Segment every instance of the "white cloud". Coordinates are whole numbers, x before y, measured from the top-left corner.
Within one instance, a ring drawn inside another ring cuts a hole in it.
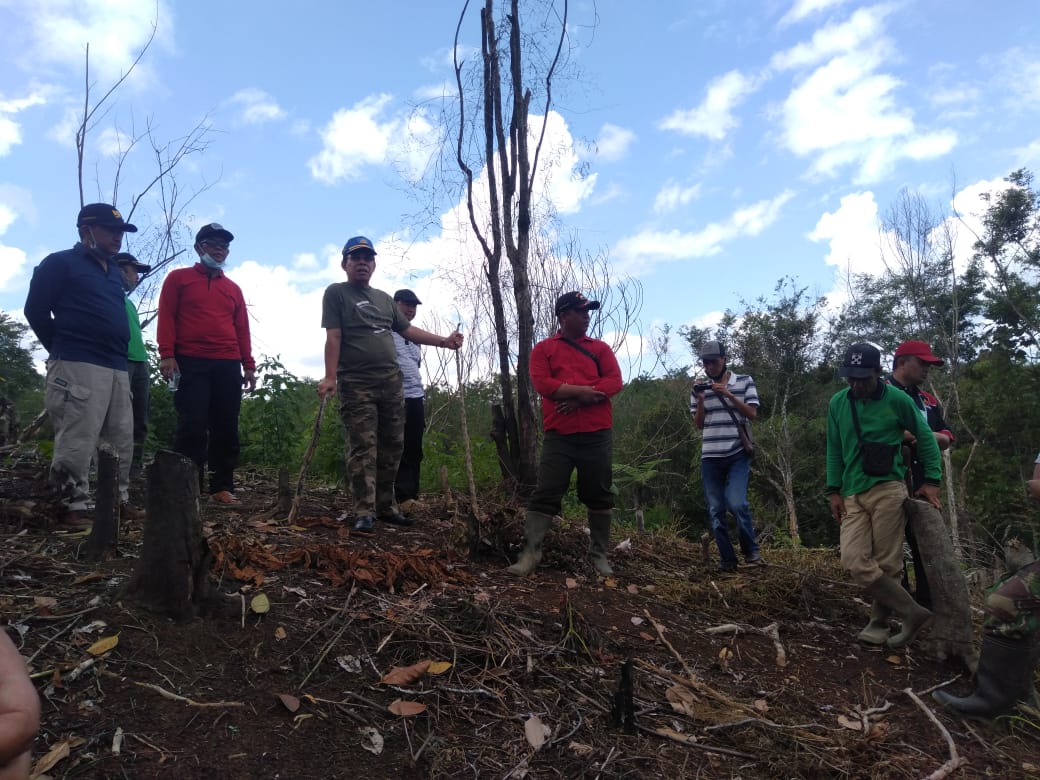
[[[272,96],[262,90],[255,88],[247,88],[238,91],[227,101],[239,111],[238,120],[244,124],[261,124],[286,118],[286,113]]]
[[[828,242],[829,250],[825,260],[827,264],[838,268],[844,272],[878,274],[882,269],[878,229],[878,208],[873,192],[867,191],[847,195],[841,198],[837,211],[824,213],[807,237],[814,242]]]
[[[796,0],[793,7],[779,22],[780,26],[784,26],[801,21],[810,16],[831,8],[844,4],[848,0]]]
[[[739,124],[733,112],[757,87],[756,80],[743,74],[736,69],[717,78],[708,85],[704,100],[694,109],[676,111],[659,123],[660,128],[674,131],[687,135],[703,136],[716,141],[721,140]]]
[[[597,156],[602,160],[612,162],[617,161],[626,156],[629,148],[636,139],[635,133],[630,130],[608,123],[603,125],[596,141]]]
[[[46,92],[50,91],[43,88],[37,88],[24,98],[5,100],[0,100],[0,157],[6,156],[14,146],[22,142],[20,125],[11,117],[30,107],[43,104],[47,102]]]
[[[26,254],[23,250],[0,243],[0,291],[7,290],[9,285],[13,280],[17,280],[20,286],[23,282],[23,273],[22,269],[26,263]],[[9,227],[17,219],[18,215],[12,208],[0,202],[0,236],[4,235]],[[9,289],[14,289],[13,284]]]
[[[1016,112],[1036,110],[1040,105],[1040,61],[1035,52],[1016,47],[1006,52],[1002,58],[1002,77],[999,81],[1008,87],[1014,95],[1009,108]]]
[[[129,135],[113,127],[103,129],[99,134],[96,143],[99,153],[105,156],[116,157],[130,149],[132,141]]]
[[[666,213],[687,205],[700,196],[701,188],[700,182],[688,187],[684,187],[674,182],[668,182],[656,195],[653,209],[655,213]]]
[[[1040,139],[1039,137],[1026,145],[1015,149],[1014,154],[1019,161],[1021,166],[1035,168],[1040,162]]]
[[[845,22],[826,25],[815,32],[810,42],[799,44],[785,51],[775,54],[771,60],[771,68],[780,71],[815,66],[829,58],[868,47],[879,47],[878,54],[891,53],[891,44],[883,35],[884,29],[883,22],[892,9],[887,6],[879,5],[859,9]]]

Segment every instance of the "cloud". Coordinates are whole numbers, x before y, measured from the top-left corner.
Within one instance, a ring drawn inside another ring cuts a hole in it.
[[[704,99],[697,108],[686,110],[677,110],[660,122],[658,126],[662,129],[675,131],[685,135],[703,136],[716,141],[724,139],[728,132],[737,127],[739,123],[733,114],[734,109],[742,103],[745,98],[757,88],[756,80],[746,76],[737,70],[733,70],[717,78],[708,85]]]
[[[848,0],[796,0],[793,7],[779,22],[779,26],[785,26],[799,22],[810,16],[825,10],[839,6],[844,4]]]
[[[22,269],[26,263],[27,257],[25,251],[17,248],[8,246],[0,242],[0,291],[14,289],[14,285],[9,286],[13,280],[17,280],[20,287],[24,281]],[[14,223],[18,216],[14,209],[0,202],[0,237],[5,234],[10,225]]]
[[[878,207],[873,192],[866,191],[847,195],[841,198],[838,209],[833,212],[825,212],[819,219],[814,229],[806,236],[810,241],[829,244],[829,251],[825,258],[827,264],[851,273],[867,273],[876,274],[883,270],[878,233]]]
[[[103,129],[99,134],[96,143],[99,153],[105,156],[117,157],[131,148],[132,141],[131,136],[113,127]]]
[[[348,109],[338,109],[320,132],[323,146],[320,152],[307,162],[312,177],[328,185],[361,178],[363,169],[370,166],[397,165],[407,176],[416,177],[424,171],[436,149],[437,130],[420,109],[409,114],[385,115],[393,100],[393,95],[384,93],[367,97]]]
[[[620,240],[612,252],[613,257],[626,259],[616,264],[620,273],[643,274],[655,262],[664,262],[717,255],[722,251],[725,243],[742,236],[753,236],[759,234],[778,219],[783,206],[794,197],[794,191],[786,190],[774,198],[760,201],[735,210],[726,221],[712,223],[695,232],[648,230]]]
[[[633,131],[608,123],[603,125],[595,143],[597,156],[600,160],[610,162],[618,161],[626,156],[629,148],[636,141],[636,136]]]
[[[288,116],[274,98],[262,90],[255,88],[248,88],[237,91],[228,101],[229,104],[239,110],[238,121],[244,124],[261,124],[282,119]]]
[[[1008,107],[1018,114],[1025,111],[1033,111],[1040,107],[1040,60],[1034,52],[1017,47],[1009,50],[1001,58],[1001,83],[1011,90],[1013,96]]]
[[[701,186],[700,182],[688,187],[684,187],[674,182],[668,182],[656,195],[653,209],[655,213],[666,213],[688,204],[700,196]]]
[[[0,157],[6,156],[14,146],[22,142],[22,138],[20,126],[12,117],[30,107],[43,104],[47,102],[46,92],[50,91],[45,88],[35,88],[27,97],[7,100],[0,100]]]

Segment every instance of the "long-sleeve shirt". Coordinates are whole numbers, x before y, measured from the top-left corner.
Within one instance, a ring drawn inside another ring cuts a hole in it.
[[[597,357],[596,361],[565,342],[561,332],[534,345],[531,356],[530,373],[535,389],[542,396],[543,430],[567,434],[603,430],[612,427],[612,407],[610,398],[622,390],[621,372],[613,351],[605,342],[585,336],[574,341]],[[562,414],[556,409],[557,402],[551,398],[563,384],[590,386],[607,395],[608,399],[601,403],[579,407],[569,414]]]
[[[121,273],[116,263],[109,261],[106,269],[100,260],[83,244],[77,243],[73,248],[48,255],[34,270],[24,308],[25,318],[51,359],[89,363],[107,368],[126,371],[130,330],[125,307]]]
[[[248,313],[240,287],[219,271],[212,273],[199,262],[192,267],[174,270],[166,277],[160,294],[157,323],[157,337],[160,359],[181,356],[202,358],[239,360],[245,370],[255,370],[255,362],[252,355]]]

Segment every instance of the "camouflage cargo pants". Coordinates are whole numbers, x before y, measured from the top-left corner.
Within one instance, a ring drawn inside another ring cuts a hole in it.
[[[1034,561],[1002,579],[988,592],[985,604],[986,616],[983,629],[988,633],[1013,638],[1028,638],[1037,634],[1040,629],[1040,561]]]
[[[352,382],[341,378],[338,384],[341,418],[344,424],[348,449],[347,464],[347,479],[353,493],[355,514],[360,515],[384,515],[394,510],[394,483],[403,448],[405,413],[405,403],[400,372],[391,380],[375,385]]]

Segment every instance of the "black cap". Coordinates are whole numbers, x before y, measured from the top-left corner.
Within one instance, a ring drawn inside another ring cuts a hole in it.
[[[211,238],[216,238],[228,242],[234,241],[234,235],[218,223],[210,223],[201,227],[196,236],[195,243],[197,244],[204,240]]]
[[[572,291],[559,296],[555,305],[555,313],[558,315],[573,309],[592,311],[600,308],[600,302],[588,300],[582,293],[576,291]]]
[[[714,358],[726,358],[726,353],[724,345],[719,340],[713,340],[704,343],[700,348],[699,355],[702,360]]]
[[[413,291],[409,289],[400,289],[395,292],[393,298],[394,302],[402,302],[413,305],[421,305],[421,302]]]
[[[96,226],[119,229],[125,232],[137,232],[139,228],[129,223],[125,222],[120,212],[112,205],[104,203],[95,203],[84,206],[80,211],[77,218],[77,227],[90,226]]]
[[[127,266],[133,266],[141,275],[152,271],[151,266],[140,262],[133,254],[122,252],[112,256],[120,267]]]
[[[864,342],[851,345],[846,351],[839,372],[839,376],[848,378],[865,379],[875,375],[876,371],[881,368],[881,358],[879,349],[872,344]]]

